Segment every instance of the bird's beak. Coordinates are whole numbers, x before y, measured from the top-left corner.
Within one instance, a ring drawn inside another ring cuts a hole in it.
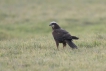
[[[54,29],[54,25],[50,24],[49,26],[53,27]]]
[[[48,26],[53,26],[51,24]]]

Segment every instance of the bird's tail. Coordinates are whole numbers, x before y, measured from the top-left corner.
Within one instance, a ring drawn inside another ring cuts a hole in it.
[[[72,49],[76,49],[75,48],[77,49],[77,46],[71,41],[70,40],[66,40],[66,42]]]
[[[74,36],[72,36],[72,39],[77,39],[75,40],[80,39],[78,37]]]

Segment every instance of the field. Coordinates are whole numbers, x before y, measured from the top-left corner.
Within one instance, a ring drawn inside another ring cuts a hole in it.
[[[106,0],[50,0],[0,0],[0,71],[106,71]],[[78,36],[80,39],[74,42],[78,47],[78,49],[72,50],[68,45],[64,50],[61,44],[60,45],[59,50],[57,50],[54,39],[53,38],[51,33],[52,31],[51,27],[49,27],[50,22],[53,22],[51,21],[56,21],[60,26],[66,30],[72,35]]]

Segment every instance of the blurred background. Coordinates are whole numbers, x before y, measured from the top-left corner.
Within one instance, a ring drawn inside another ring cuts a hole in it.
[[[67,30],[71,33],[77,35],[81,35],[88,36],[85,34],[97,34],[97,33],[101,34],[105,34],[106,30],[105,26],[106,26],[106,6],[106,1],[104,0],[84,0],[76,1],[78,0],[57,0],[59,1],[53,0],[0,0],[0,40],[9,39],[18,38],[22,38],[35,37],[37,34],[38,36],[42,35],[46,36],[50,34],[51,32],[51,27],[47,26],[51,23],[49,22],[55,21],[63,28]]]
[[[106,71],[106,0],[0,0],[0,71]],[[78,50],[72,50],[68,45],[63,51],[63,49],[62,45],[59,46],[59,50],[56,49],[56,46],[53,38],[51,32],[52,34],[52,29],[49,25],[51,21],[56,21],[62,28],[66,30],[72,35],[79,37],[80,39],[76,41],[72,41],[78,46]]]

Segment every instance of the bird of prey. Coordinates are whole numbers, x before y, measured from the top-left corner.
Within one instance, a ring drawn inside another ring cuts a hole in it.
[[[79,38],[75,36],[72,36],[69,34],[70,33],[60,27],[56,22],[51,22],[49,26],[51,26],[53,31],[52,34],[56,43],[57,49],[59,49],[58,46],[59,48],[59,43],[62,43],[63,45],[63,49],[66,45],[66,42],[72,49],[76,49],[75,48],[77,49],[77,46],[74,44],[72,40],[74,40],[75,38],[75,40],[79,39]]]

